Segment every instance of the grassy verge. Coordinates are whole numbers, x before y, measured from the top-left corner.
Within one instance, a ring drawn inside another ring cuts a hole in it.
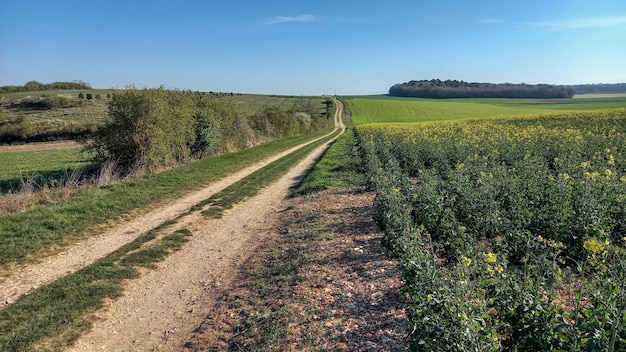
[[[325,154],[298,186],[292,190],[292,195],[297,196],[324,190],[330,187],[352,186],[360,183],[361,175],[357,171],[357,166],[354,161],[356,155],[354,151],[356,143],[353,128],[349,128],[344,135],[337,140],[332,147],[327,150]]]
[[[235,153],[202,159],[158,174],[151,174],[101,187],[80,190],[76,196],[56,204],[39,206],[25,212],[3,215],[0,219],[0,266],[13,262],[22,262],[34,255],[42,255],[48,248],[66,244],[70,241],[95,232],[86,230],[127,213],[135,209],[161,202],[200,187],[223,177],[271,155],[328,132],[328,131],[317,134],[279,140]]]
[[[243,276],[244,281],[241,285],[245,288],[248,295],[239,297],[229,302],[231,309],[245,307],[246,312],[234,326],[234,336],[230,342],[229,351],[275,351],[289,348],[285,345],[285,339],[291,328],[288,324],[302,314],[316,315],[321,313],[313,310],[305,313],[296,310],[298,305],[306,305],[306,297],[300,296],[296,289],[297,285],[303,281],[302,272],[314,265],[316,260],[315,251],[333,232],[332,227],[315,219],[310,219],[299,219],[299,221],[307,221],[309,227],[287,234],[279,243],[272,243],[273,246],[284,246],[289,248],[285,250],[264,247],[260,250],[265,254],[257,261],[250,263],[251,267]],[[311,336],[312,340],[326,337],[318,336]]]

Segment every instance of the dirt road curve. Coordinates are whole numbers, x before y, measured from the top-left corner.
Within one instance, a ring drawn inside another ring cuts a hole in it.
[[[262,241],[265,231],[271,229],[277,212],[281,210],[281,203],[296,179],[308,169],[329,144],[325,144],[317,149],[276,183],[264,189],[256,196],[230,210],[220,219],[205,219],[195,213],[178,222],[194,234],[181,251],[174,253],[156,269],[147,271],[139,278],[130,282],[123,297],[113,302],[101,313],[92,331],[78,340],[73,351],[125,351],[180,350],[182,344],[196,325],[210,313],[203,310],[213,299],[212,292],[231,278],[238,263],[254,252],[255,246]],[[243,170],[164,207],[147,212],[134,220],[126,222],[106,233],[79,243],[64,251],[37,264],[13,269],[11,276],[0,278],[0,308],[15,301],[19,297],[44,284],[93,262],[155,227],[186,212],[190,207],[271,162],[293,151],[296,147]],[[341,120],[343,106],[337,100],[335,119],[337,128],[345,129]]]

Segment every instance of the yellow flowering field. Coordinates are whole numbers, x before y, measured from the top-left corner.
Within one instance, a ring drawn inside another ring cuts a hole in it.
[[[477,351],[522,350],[626,350],[626,179],[626,108],[487,119],[406,124],[363,124],[356,128],[371,186],[378,192],[375,202],[377,220],[386,232],[385,242],[403,260],[405,289],[412,301],[407,313],[413,327],[413,347],[420,350],[473,350]]]

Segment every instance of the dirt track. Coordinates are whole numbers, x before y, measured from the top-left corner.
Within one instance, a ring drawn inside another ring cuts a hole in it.
[[[281,211],[281,204],[293,184],[314,162],[329,144],[318,148],[277,182],[261,191],[258,195],[231,209],[220,219],[206,219],[197,214],[191,214],[178,222],[194,234],[181,251],[173,254],[156,269],[146,271],[139,279],[131,281],[127,286],[123,297],[110,303],[106,309],[98,314],[99,318],[92,331],[78,340],[73,350],[80,351],[100,350],[121,351],[179,350],[191,331],[209,312],[203,311],[203,307],[210,307],[209,302],[214,299],[210,290],[230,280],[235,272],[234,268],[252,253],[264,236],[264,232],[272,228],[277,212]],[[153,210],[106,233],[79,243],[37,264],[14,269],[11,276],[0,279],[0,307],[11,303],[21,296],[42,285],[86,265],[131,241],[139,235],[187,211],[190,207],[267,164],[293,151],[296,147],[245,169],[165,207]],[[341,120],[343,106],[338,101],[335,119],[337,127],[345,128]]]
[[[206,219],[196,212],[179,222],[193,233],[191,241],[180,251],[173,254],[155,270],[146,271],[139,279],[133,281],[127,286],[124,296],[110,304],[108,308],[97,316],[100,320],[91,332],[79,339],[71,351],[94,351],[98,350],[117,351],[179,351],[193,330],[210,312],[205,310],[215,298],[216,288],[231,281],[236,273],[236,269],[255,249],[275,224],[276,214],[284,209],[282,203],[294,183],[314,162],[329,145],[325,144],[317,149],[275,183],[264,189],[257,195],[230,210],[220,219]],[[338,117],[342,110],[339,105]]]

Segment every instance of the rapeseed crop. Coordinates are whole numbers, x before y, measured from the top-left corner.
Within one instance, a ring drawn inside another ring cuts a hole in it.
[[[371,185],[376,191],[376,218],[386,233],[385,243],[396,252],[403,262],[406,293],[413,299],[406,312],[413,327],[413,347],[422,350],[470,350],[474,351],[529,350],[626,350],[626,203],[626,108],[487,119],[406,124],[366,124],[356,127]]]

